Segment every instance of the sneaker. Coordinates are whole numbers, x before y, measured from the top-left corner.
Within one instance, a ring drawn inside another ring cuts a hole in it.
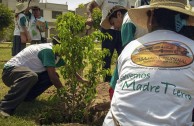
[[[2,110],[0,110],[0,117],[5,118],[12,116],[8,113]]]

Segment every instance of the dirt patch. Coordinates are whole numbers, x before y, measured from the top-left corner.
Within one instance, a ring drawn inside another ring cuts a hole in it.
[[[95,124],[97,126],[101,126],[108,111],[110,107],[110,102],[109,91],[109,87],[110,87],[108,83],[102,83],[98,85],[97,88],[97,96],[95,100],[93,105],[92,106],[91,111],[93,114],[94,115],[92,119],[93,124]]]
[[[109,109],[110,105],[109,89],[109,87],[110,87],[108,83],[102,83],[98,85],[97,88],[97,96],[93,105],[93,107],[94,107],[100,111],[101,110],[103,111]]]
[[[46,114],[42,114],[42,116],[40,117],[38,117],[37,122],[39,125],[42,125],[55,123],[60,125],[61,126],[102,126],[102,124],[107,113],[110,107],[109,87],[109,84],[107,83],[99,83],[97,87],[97,93],[96,97],[89,110],[89,117],[88,115],[87,120],[83,121],[85,122],[84,124],[78,123],[63,123],[65,117],[68,117],[67,113],[63,113],[63,111],[58,111],[61,110],[65,110],[64,105],[65,107],[64,102],[57,104],[54,108],[50,108],[46,110],[45,111]],[[50,94],[53,91],[49,91]],[[47,91],[46,93],[48,93]],[[48,112],[50,113],[47,113]]]

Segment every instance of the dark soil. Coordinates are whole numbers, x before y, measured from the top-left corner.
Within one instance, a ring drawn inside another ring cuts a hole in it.
[[[63,120],[59,111],[57,110],[61,110],[65,109],[62,107],[65,105],[61,104],[58,104],[55,109],[47,110],[45,111],[49,112],[49,115],[45,115],[48,117],[46,118],[44,118],[45,114],[43,117],[38,117],[37,123],[40,125],[56,124],[60,126],[102,126],[102,124],[107,113],[110,107],[110,103],[109,90],[109,84],[107,83],[100,83],[97,87],[97,94],[96,98],[91,106],[89,112],[90,110],[90,116],[87,118],[89,119],[87,124],[73,123],[63,123]],[[61,115],[65,115],[64,113]]]

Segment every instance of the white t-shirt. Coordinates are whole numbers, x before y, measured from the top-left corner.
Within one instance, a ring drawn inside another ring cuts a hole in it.
[[[50,43],[46,43],[44,44],[37,44],[31,45],[27,47],[15,56],[8,61],[5,65],[6,66],[22,66],[30,68],[31,70],[37,73],[39,73],[45,71],[46,71],[46,69],[43,63],[43,62],[47,62],[44,64],[49,64],[48,62],[53,58],[43,61],[40,60],[44,58],[41,58],[41,56],[45,56],[44,55],[40,53],[44,51],[46,52],[48,56],[53,57],[51,52],[52,52],[52,44]],[[50,66],[52,66],[51,64]]]
[[[106,17],[110,9],[116,5],[120,5],[126,7],[126,8],[130,8],[130,0],[95,0],[95,1],[101,9],[102,11],[102,17],[100,25],[102,22]]]
[[[41,40],[41,36],[42,34],[42,37],[45,37],[45,32],[41,32],[41,34],[40,36],[40,32],[36,26],[36,20],[38,20],[44,22],[45,22],[45,19],[42,17],[35,19],[34,15],[32,14],[31,13],[30,24],[29,29],[30,35],[33,41],[34,40]]]
[[[194,50],[194,41],[186,37],[169,30],[159,30],[149,33],[129,43],[124,49],[118,59],[118,72],[119,78],[116,85],[115,90],[111,104],[111,111],[114,116],[121,126],[192,126],[192,111],[194,107],[194,58],[193,54]],[[112,115],[109,113],[106,118],[104,122],[104,126],[112,126],[113,122],[111,118]]]
[[[20,13],[17,18],[16,17],[15,24],[14,35],[16,35],[20,36],[20,32],[24,32],[21,25],[20,20],[21,18],[25,18],[26,19],[26,23],[25,24],[27,28],[28,26],[28,22],[26,16],[22,13]]]
[[[194,0],[192,0],[189,2],[192,7],[194,7]]]

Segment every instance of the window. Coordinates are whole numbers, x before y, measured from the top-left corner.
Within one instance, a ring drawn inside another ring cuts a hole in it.
[[[55,19],[56,19],[58,15],[62,15],[62,12],[58,11],[52,11],[52,18]]]

